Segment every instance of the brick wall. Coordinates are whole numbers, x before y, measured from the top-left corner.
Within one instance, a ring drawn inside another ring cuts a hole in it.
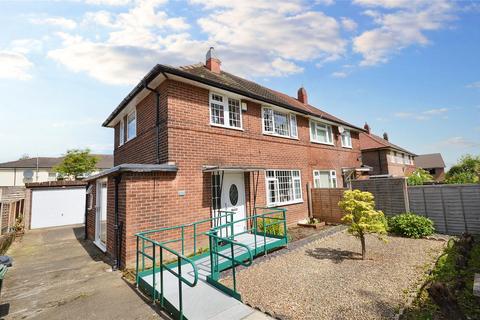
[[[135,259],[135,232],[198,221],[211,216],[211,173],[202,171],[203,165],[242,166],[250,166],[271,169],[301,169],[303,203],[286,205],[288,222],[292,224],[306,217],[308,212],[306,184],[313,181],[313,170],[336,169],[339,187],[342,183],[341,167],[360,167],[360,157],[358,133],[352,132],[352,149],[342,148],[339,132],[334,126],[335,146],[310,143],[308,119],[297,115],[298,139],[292,139],[262,135],[261,112],[261,105],[247,101],[247,111],[242,113],[243,131],[209,126],[209,90],[170,80],[163,83],[158,89],[161,93],[161,105],[160,156],[161,162],[172,161],[178,166],[178,173],[123,173],[121,185],[119,211],[126,224],[122,247],[122,261],[127,261],[130,267]],[[151,93],[137,107],[137,137],[115,149],[115,165],[123,163],[156,163],[155,121],[155,96]],[[113,216],[114,212],[113,187],[113,180],[109,179],[107,251],[113,252],[114,246]],[[255,185],[254,173],[245,173],[247,215],[253,212],[253,192]],[[264,173],[261,172],[258,180],[256,206],[266,205],[266,197]],[[92,209],[87,220],[90,240],[94,238],[94,219],[95,213]],[[176,232],[171,232],[167,237],[177,237]],[[189,242],[186,247],[187,252],[193,243]],[[118,141],[118,126],[115,133]],[[179,195],[179,191],[184,191],[184,196]]]

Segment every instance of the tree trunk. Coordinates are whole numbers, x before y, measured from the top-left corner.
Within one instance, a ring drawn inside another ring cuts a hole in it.
[[[361,245],[362,249],[362,260],[364,260],[366,256],[366,252],[365,237],[362,233],[360,236]]]

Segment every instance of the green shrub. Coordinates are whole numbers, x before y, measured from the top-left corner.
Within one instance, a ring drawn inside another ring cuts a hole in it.
[[[284,236],[284,226],[283,222],[281,223],[277,223],[281,221],[277,219],[267,218],[265,218],[266,229],[264,226],[262,218],[257,218],[257,228],[258,232],[263,232],[268,235],[277,236]],[[274,218],[281,218],[281,216],[278,216]]]
[[[404,213],[390,218],[388,223],[390,232],[407,237],[412,238],[420,238],[428,236],[433,234],[435,230],[434,227],[433,222],[431,219],[411,213]]]

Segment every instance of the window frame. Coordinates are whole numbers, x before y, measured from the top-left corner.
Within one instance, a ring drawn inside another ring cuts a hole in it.
[[[127,142],[137,137],[137,116],[136,109],[127,114],[126,121],[126,138],[125,142]],[[134,115],[135,129],[132,137],[130,137],[129,119],[132,114]]]
[[[330,169],[326,169],[324,170],[313,170],[313,178],[314,188],[333,189],[339,188],[338,187],[338,178],[336,174],[336,170]],[[327,172],[329,174],[328,178],[329,182],[329,187],[321,187],[320,184],[321,179],[318,179],[318,183],[317,185],[316,173],[318,173],[318,178],[320,178],[320,173],[324,172],[323,173]]]
[[[261,110],[261,114],[262,134],[267,135],[297,140],[298,140],[298,124],[296,114],[287,111],[279,110],[278,108],[274,108],[269,106],[262,106]],[[277,133],[275,123],[275,112],[285,115],[287,119],[288,135],[284,135],[279,133]],[[266,122],[265,114],[266,110],[270,111],[271,121],[271,130],[267,130],[265,120]],[[295,129],[292,129],[294,125]]]
[[[244,131],[243,126],[243,119],[242,104],[241,99],[232,97],[224,94],[219,93],[214,91],[209,91],[209,123],[211,126],[224,128],[242,131]],[[240,123],[240,127],[232,126],[230,124],[230,109],[229,100],[235,100],[239,102],[238,108],[239,108]],[[212,102],[223,107],[223,124],[217,123],[212,122]],[[217,101],[212,99],[212,95],[217,95],[222,97],[222,101]]]
[[[120,120],[119,129],[119,141],[118,146],[122,146],[125,142],[125,123],[123,119]]]
[[[92,210],[94,208],[93,203],[93,184],[89,186],[86,191],[86,195],[88,196],[88,203],[87,210]]]
[[[266,169],[265,172],[265,181],[266,201],[267,207],[274,207],[286,205],[296,204],[303,203],[303,194],[301,178],[301,169]],[[279,201],[279,179],[277,173],[283,171],[290,172],[291,186],[291,190],[292,200],[286,201]],[[269,186],[272,181],[274,185],[275,202],[270,201],[270,191]],[[296,185],[299,186],[299,190],[300,194],[298,194],[296,189]],[[273,177],[268,175],[268,173],[273,171]],[[295,171],[298,174],[294,174]]]
[[[310,142],[315,143],[327,145],[335,146],[332,125],[323,122],[310,119],[309,124]],[[328,138],[330,132],[330,136],[331,140],[330,142],[319,141],[312,133],[312,125],[313,127],[313,131],[316,137],[317,135],[317,125],[321,126],[325,126],[326,134],[327,139]]]
[[[344,132],[342,133],[341,134],[341,144],[343,148],[353,148],[352,145],[351,130],[347,129],[344,128]],[[344,144],[344,134],[345,134],[348,133],[348,138],[349,144]]]

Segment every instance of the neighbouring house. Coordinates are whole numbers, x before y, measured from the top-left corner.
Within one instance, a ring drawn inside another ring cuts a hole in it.
[[[415,162],[416,166],[425,170],[429,172],[432,176],[435,181],[439,182],[444,181],[445,177],[445,168],[446,166],[442,157],[441,153],[435,153],[429,154],[419,155],[415,157]]]
[[[114,257],[120,266],[131,265],[135,260],[136,232],[182,224],[215,217],[221,209],[235,211],[236,221],[253,214],[257,206],[286,207],[289,224],[308,216],[306,183],[310,182],[316,187],[334,188],[343,186],[355,170],[361,168],[359,135],[363,130],[309,104],[306,89],[300,88],[295,98],[221,70],[221,63],[210,48],[207,54],[206,62],[177,68],[164,65],[156,65],[126,97],[105,121],[103,126],[115,129],[114,167],[90,178],[89,209],[87,214],[86,233],[103,251]],[[237,223],[234,228],[243,230],[248,226]]]
[[[365,132],[360,133],[360,144],[363,164],[372,168],[369,173],[370,177],[387,176],[397,177],[406,176],[415,170],[415,154],[401,147],[390,142],[387,132],[383,134],[383,138],[371,133],[371,129],[366,122],[364,126]]]
[[[57,181],[57,174],[53,171],[53,167],[59,164],[63,159],[63,157],[36,157],[1,163],[0,164],[0,187],[9,186],[23,186],[27,183],[31,183],[51,181]],[[94,173],[113,167],[113,155],[97,154],[99,155],[93,155],[99,158],[97,165],[98,170]]]

